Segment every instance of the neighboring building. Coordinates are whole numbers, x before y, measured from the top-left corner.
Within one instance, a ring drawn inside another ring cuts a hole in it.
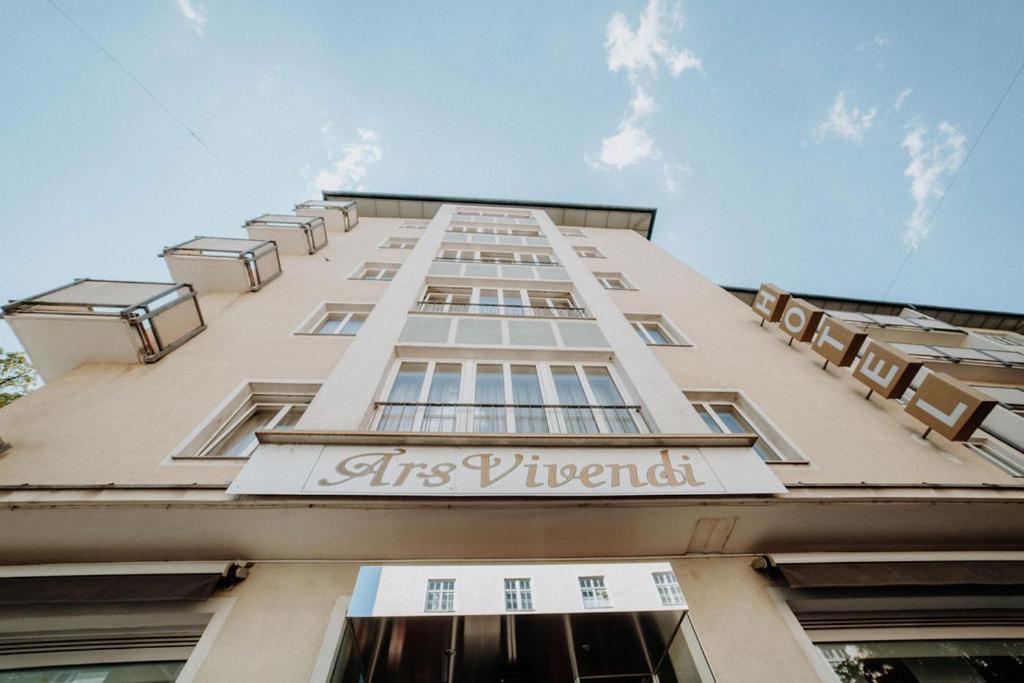
[[[163,251],[173,283],[83,280],[4,306],[4,314],[47,384],[0,411],[0,433],[9,445],[0,464],[0,681],[506,681],[1006,681],[1024,677],[1024,318],[1006,314],[794,295],[767,285],[758,291],[721,289],[650,243],[654,209],[358,193],[329,193],[287,215],[266,215],[246,222],[247,238],[198,237]]]

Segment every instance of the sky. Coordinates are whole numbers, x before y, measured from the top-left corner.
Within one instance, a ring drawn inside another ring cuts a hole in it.
[[[159,250],[198,234],[243,236],[242,222],[267,211],[286,212],[321,188],[632,205],[658,208],[653,242],[720,284],[752,287],[766,280],[792,291],[1018,312],[1024,310],[1024,76],[1016,82],[980,140],[978,136],[1024,60],[1024,2],[672,2],[612,0],[569,2],[223,2],[215,0],[52,0],[135,77],[127,76],[47,0],[0,1],[0,299],[24,298],[79,277],[168,280]],[[0,347],[17,347],[9,328],[0,324]]]

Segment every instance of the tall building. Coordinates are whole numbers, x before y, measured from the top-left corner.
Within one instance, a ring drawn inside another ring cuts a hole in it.
[[[631,207],[337,192],[296,206],[294,215],[267,215],[245,222],[246,238],[203,236],[164,249],[168,283],[82,280],[3,306],[4,315],[47,383],[0,412],[0,583],[0,682],[11,681],[593,682],[760,681],[1024,681],[1024,316],[795,294],[779,283],[752,291],[720,288],[650,243],[656,210]]]

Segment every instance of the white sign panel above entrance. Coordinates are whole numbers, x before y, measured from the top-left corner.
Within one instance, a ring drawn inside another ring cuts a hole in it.
[[[594,496],[738,495],[783,493],[787,490],[750,447],[536,448],[497,447],[284,445],[262,444],[227,490],[232,494],[359,496]]]

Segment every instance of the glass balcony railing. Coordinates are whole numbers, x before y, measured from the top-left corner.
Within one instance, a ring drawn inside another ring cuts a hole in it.
[[[373,424],[374,431],[391,432],[522,434],[624,434],[647,433],[648,429],[637,405],[597,405],[466,403],[396,402],[376,402]]]
[[[1024,366],[1024,352],[1020,351],[941,346],[905,343],[893,343],[892,345],[907,354],[921,359],[963,364],[997,366],[1020,368]]]
[[[553,306],[533,306],[490,303],[454,303],[419,301],[416,305],[415,312],[448,313],[464,315],[491,315],[521,317],[552,318],[589,318],[590,314],[585,308],[568,306],[563,307]]]

